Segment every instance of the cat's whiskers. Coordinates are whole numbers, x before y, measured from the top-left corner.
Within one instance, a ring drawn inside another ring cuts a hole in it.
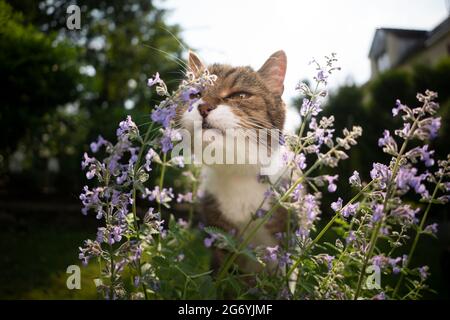
[[[189,70],[189,68],[186,62],[183,60],[165,51],[147,44],[141,44],[144,46],[159,52],[164,54],[179,66],[183,69],[186,74]]]
[[[241,127],[240,129],[244,129],[244,136],[249,138],[251,142],[253,142],[261,147],[267,148],[268,146],[268,145],[267,141],[263,140],[260,139],[259,135],[251,130],[247,130],[249,129],[245,127]]]

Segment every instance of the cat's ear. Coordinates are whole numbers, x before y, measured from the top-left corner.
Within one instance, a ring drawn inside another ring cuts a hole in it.
[[[271,55],[264,64],[258,71],[262,79],[268,88],[270,90],[274,93],[281,96],[284,90],[284,80],[286,72],[287,63],[287,59],[286,55],[284,51],[280,50]]]
[[[196,74],[202,73],[205,69],[205,67],[204,65],[198,56],[193,52],[189,50],[188,66],[189,70]]]

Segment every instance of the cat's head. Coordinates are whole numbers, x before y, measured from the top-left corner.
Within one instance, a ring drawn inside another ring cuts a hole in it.
[[[183,128],[193,131],[194,122],[201,123],[204,129],[215,129],[222,131],[229,129],[245,128],[252,129],[275,129],[282,130],[284,125],[286,111],[281,96],[283,92],[287,61],[284,51],[278,51],[270,56],[260,69],[256,71],[247,66],[240,66],[236,67],[224,64],[213,64],[206,67],[195,53],[190,52],[188,66],[191,71],[198,74],[202,72],[207,68],[210,74],[216,75],[217,79],[213,85],[207,87],[200,93],[197,101],[191,110],[186,106],[177,110],[177,119]]]

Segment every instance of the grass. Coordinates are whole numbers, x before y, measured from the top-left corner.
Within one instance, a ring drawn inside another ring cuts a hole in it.
[[[66,280],[69,275],[66,271],[67,267],[73,264],[80,265],[77,248],[81,245],[83,240],[92,235],[95,230],[91,223],[79,224],[80,219],[89,220],[77,212],[64,217],[52,218],[52,214],[43,213],[23,215],[15,212],[15,217],[0,234],[0,252],[4,253],[0,257],[0,299],[93,299],[97,298],[93,277],[96,272],[94,264],[86,268],[81,267],[81,290],[69,290],[66,285]],[[82,217],[74,216],[76,213]]]

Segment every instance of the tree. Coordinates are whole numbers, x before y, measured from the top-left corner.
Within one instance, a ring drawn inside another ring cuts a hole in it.
[[[54,38],[47,36],[32,26],[24,23],[22,14],[15,12],[5,1],[0,1],[0,75],[1,73],[0,84],[2,90],[0,114],[0,119],[3,124],[0,142],[0,150],[5,154],[12,152],[20,139],[36,126],[39,125],[39,120],[45,113],[54,111],[57,106],[75,100],[78,94],[75,88],[79,79],[78,69],[74,60],[76,53],[75,48],[63,42],[53,45]]]
[[[79,191],[79,165],[82,153],[88,149],[88,143],[100,134],[109,139],[114,139],[116,125],[129,113],[139,123],[148,123],[151,107],[159,98],[146,88],[146,79],[158,71],[168,80],[169,89],[173,89],[182,77],[180,60],[183,47],[178,39],[179,29],[177,25],[170,26],[165,23],[166,10],[158,7],[148,0],[134,1],[125,0],[113,1],[41,1],[17,0],[6,3],[1,0],[1,40],[0,49],[2,84],[8,94],[6,98],[2,98],[2,109],[0,115],[2,123],[14,124],[2,129],[2,150],[6,144],[8,150],[2,153],[3,167],[8,166],[7,161],[18,148],[27,155],[23,161],[28,169],[21,176],[34,176],[33,180],[21,185],[41,187],[43,181],[50,181],[49,185],[56,184],[55,180],[49,180],[48,159],[56,159],[59,164],[57,173],[51,173],[61,184],[60,192],[67,193],[68,188]],[[81,30],[70,30],[66,29],[67,9],[68,4],[77,4],[81,9]],[[16,173],[13,181],[20,181]]]

